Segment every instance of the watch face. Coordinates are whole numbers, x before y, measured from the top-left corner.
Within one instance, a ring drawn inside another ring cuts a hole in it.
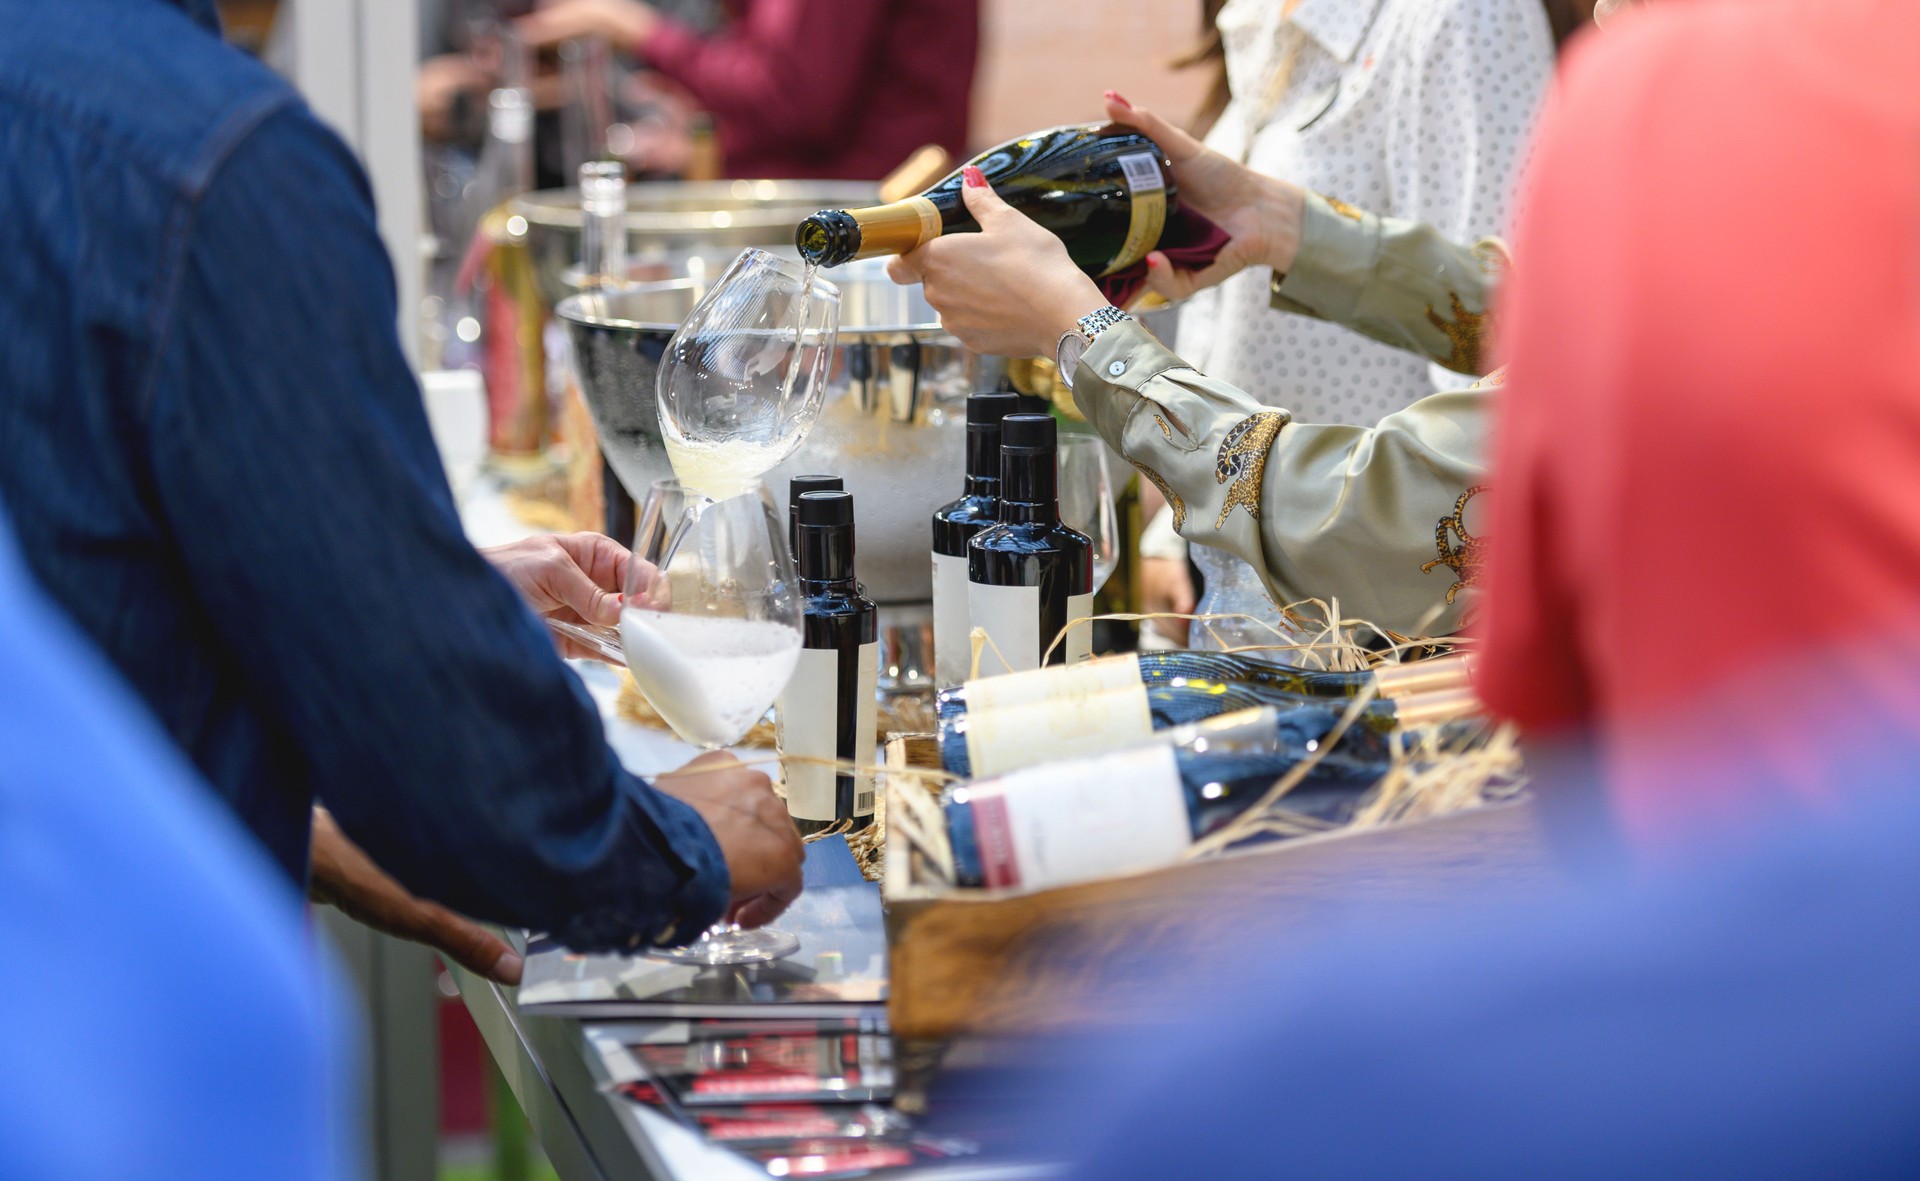
[[[1057,349],[1056,362],[1059,378],[1070,392],[1073,388],[1073,375],[1090,342],[1087,338],[1077,333],[1069,333],[1063,337]]]

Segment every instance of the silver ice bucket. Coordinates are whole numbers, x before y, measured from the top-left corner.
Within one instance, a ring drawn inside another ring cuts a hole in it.
[[[877,202],[877,185],[870,183],[757,179],[704,182],[646,182],[627,186],[628,255],[634,279],[655,280],[719,274],[743,248],[756,246],[792,254],[794,229],[802,219],[823,208],[853,208]],[[550,308],[575,290],[568,277],[579,258],[582,215],[577,188],[534,191],[517,199],[513,211],[526,220],[527,243],[542,301]]]
[[[923,602],[931,599],[931,512],[959,494],[964,475],[965,399],[971,392],[998,387],[1005,362],[972,354],[943,332],[917,286],[894,285],[878,264],[862,263],[826,272],[842,293],[839,336],[820,416],[802,447],[766,477],[776,497],[784,500],[790,476],[817,472],[841,475],[854,498],[857,526],[857,569],[870,597],[884,605]],[[627,490],[640,497],[654,479],[672,475],[659,428],[656,378],[667,343],[704,291],[698,279],[624,285],[568,296],[555,310],[569,332],[580,385],[599,433],[627,445],[607,447],[609,462]]]

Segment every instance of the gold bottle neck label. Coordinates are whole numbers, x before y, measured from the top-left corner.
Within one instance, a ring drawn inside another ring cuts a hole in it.
[[[940,236],[943,229],[940,213],[933,201],[923,196],[914,196],[901,201],[851,212],[861,231],[861,244],[855,255],[856,259],[905,253]]]

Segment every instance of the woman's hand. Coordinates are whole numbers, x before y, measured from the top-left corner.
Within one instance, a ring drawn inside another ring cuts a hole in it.
[[[982,231],[941,237],[891,261],[887,272],[897,283],[922,283],[927,300],[939,313],[945,329],[974,352],[1015,357],[1051,357],[1061,336],[1081,317],[1107,305],[1097,286],[1074,265],[1060,239],[999,199],[975,166],[965,169],[963,199]]]
[[[658,14],[649,6],[636,0],[544,0],[538,9],[518,22],[519,33],[530,48],[541,48],[582,37],[600,37],[624,49],[636,48],[650,34],[658,20]]]
[[[1157,142],[1172,165],[1181,202],[1221,226],[1232,238],[1210,266],[1198,271],[1178,271],[1159,250],[1148,255],[1149,289],[1170,301],[1179,301],[1250,266],[1267,265],[1282,273],[1290,269],[1298,252],[1305,205],[1305,191],[1290,182],[1260,175],[1205,145],[1144,108],[1136,108],[1115,91],[1106,91],[1106,113],[1111,120],[1134,128]]]

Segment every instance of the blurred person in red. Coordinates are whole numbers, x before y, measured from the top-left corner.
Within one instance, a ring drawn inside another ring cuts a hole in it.
[[[1920,606],[1920,171],[1913,166],[1920,125],[1920,7],[1900,0],[1707,0],[1618,20],[1609,36],[1575,48],[1541,128],[1503,316],[1510,389],[1496,441],[1478,688],[1492,708],[1522,723],[1539,746],[1552,737],[1593,746],[1613,811],[1636,847],[1676,845],[1710,832],[1722,835],[1780,807],[1832,806],[1843,791],[1817,731],[1759,724],[1756,711],[1728,712],[1695,741],[1742,738],[1772,751],[1763,775],[1706,777],[1683,789],[1665,769],[1682,736],[1660,721],[1702,695],[1739,685],[1777,721],[1817,694],[1798,680],[1749,680],[1764,660],[1886,632]]]
[[[639,0],[549,0],[519,25],[527,43],[538,48],[593,35],[631,49],[642,62],[683,88],[714,120],[728,176],[878,180],[923,145],[936,144],[955,157],[967,155],[970,96],[979,43],[979,0],[728,0],[726,28],[706,37]]]

